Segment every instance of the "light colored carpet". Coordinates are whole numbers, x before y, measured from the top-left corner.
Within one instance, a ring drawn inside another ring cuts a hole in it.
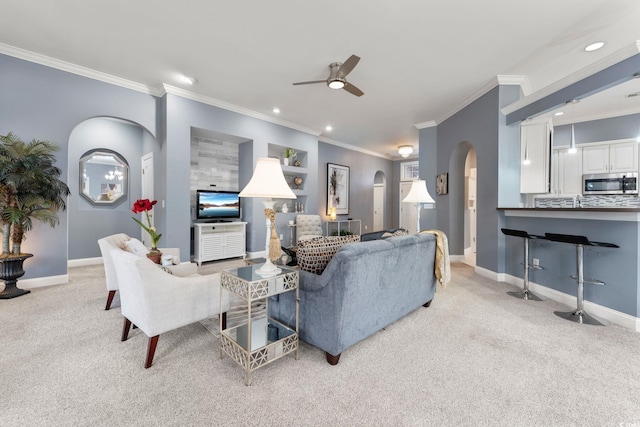
[[[242,370],[228,358],[219,359],[218,340],[199,323],[161,335],[152,368],[143,369],[147,338],[138,330],[132,330],[128,342],[119,341],[123,321],[118,309],[103,311],[106,295],[102,266],[71,268],[69,284],[35,289],[27,296],[0,302],[0,393],[2,397],[1,426],[79,426],[297,425],[534,426],[640,426],[640,334],[616,326],[600,327],[573,324],[554,315],[553,310],[567,308],[551,301],[527,302],[505,295],[515,288],[477,276],[472,269],[461,264],[453,264],[453,283],[438,292],[430,308],[421,308],[344,352],[338,366],[327,365],[323,352],[302,342],[299,361],[289,356],[254,372],[252,386],[244,386]]]

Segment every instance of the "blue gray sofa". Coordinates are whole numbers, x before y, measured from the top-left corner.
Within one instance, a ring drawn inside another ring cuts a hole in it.
[[[433,234],[393,236],[383,240],[373,240],[348,244],[340,248],[320,275],[300,270],[300,288],[299,333],[302,340],[325,351],[327,360],[332,365],[337,364],[343,351],[422,306],[428,307],[433,299],[437,280],[434,273],[436,238]],[[282,322],[291,325],[295,311],[295,294],[290,292],[280,295],[269,302],[271,315]]]

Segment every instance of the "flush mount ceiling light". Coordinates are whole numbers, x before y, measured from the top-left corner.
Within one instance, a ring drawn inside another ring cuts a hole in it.
[[[331,125],[327,125],[325,128],[326,131],[332,131],[332,127]]]
[[[553,115],[556,116],[560,116],[564,114],[564,112],[562,111],[558,111],[560,112],[557,112]]]
[[[278,107],[274,107],[272,111],[274,112],[272,113],[278,114],[280,113],[280,109]]]
[[[595,42],[590,44],[583,49],[587,52],[590,52],[595,51],[602,48],[605,44],[604,42],[600,41],[599,42]]]
[[[181,75],[180,77],[180,81],[185,84],[192,85],[197,81],[195,78],[184,75]]]
[[[398,153],[404,158],[406,158],[410,156],[413,152],[413,146],[411,145],[402,145],[398,147]]]

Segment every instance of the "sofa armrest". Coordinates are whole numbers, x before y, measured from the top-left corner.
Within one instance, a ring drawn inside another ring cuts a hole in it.
[[[182,263],[182,264],[167,266],[165,267],[170,270],[173,275],[180,277],[184,277],[188,276],[197,275],[198,273],[197,265],[194,263]]]

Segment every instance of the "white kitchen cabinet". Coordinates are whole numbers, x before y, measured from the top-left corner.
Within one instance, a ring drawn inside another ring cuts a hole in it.
[[[194,260],[199,266],[203,262],[227,258],[246,256],[246,222],[231,222],[227,223],[194,223]]]
[[[636,142],[626,142],[622,143],[602,144],[589,146],[583,148],[583,173],[588,174],[607,173],[634,172],[638,172],[638,146]]]
[[[544,122],[526,123],[521,125],[521,139],[520,192],[526,194],[534,194],[549,193],[550,181],[550,160],[553,129],[549,120]],[[529,161],[526,165],[525,159]]]
[[[552,193],[559,196],[578,195],[582,194],[582,149],[580,148],[574,153],[569,153],[567,148],[554,149],[552,163],[553,167],[552,176]]]

